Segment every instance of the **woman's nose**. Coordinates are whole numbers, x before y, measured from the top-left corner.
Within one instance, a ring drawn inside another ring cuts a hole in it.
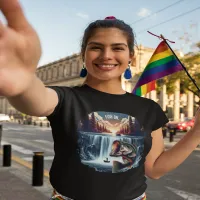
[[[104,49],[101,53],[100,57],[102,57],[100,58],[104,60],[108,60],[112,59],[113,55],[113,54],[112,50],[108,49]]]

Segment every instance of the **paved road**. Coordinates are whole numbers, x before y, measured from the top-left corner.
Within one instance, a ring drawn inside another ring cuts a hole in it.
[[[49,170],[53,159],[54,154],[53,145],[53,140],[52,136],[51,129],[47,127],[41,127],[29,125],[21,125],[14,123],[4,123],[3,126],[2,142],[1,143],[2,145],[8,143],[12,145],[12,151],[14,155],[19,157],[26,161],[32,163],[33,152],[41,151],[44,152],[44,168],[48,170]]]
[[[190,200],[200,200],[200,175],[199,171],[200,169],[200,151],[195,151],[182,165],[172,172],[165,176],[159,180],[147,180],[148,186],[147,194],[148,196],[148,200],[181,200],[185,199]],[[12,144],[13,154],[31,163],[32,161],[32,156],[34,151],[43,151],[45,156],[45,169],[49,170],[51,165],[54,153],[53,152],[53,141],[51,133],[51,129],[46,127],[37,127],[26,125],[21,125],[13,123],[4,123],[3,126],[3,135],[2,139],[4,144],[8,143]]]
[[[176,200],[181,200],[185,199],[190,200],[200,200],[200,172],[199,174],[200,168],[200,151],[194,151],[184,163],[175,170],[166,175],[160,179],[158,180],[148,180],[147,182],[149,187],[148,188],[148,195],[151,200],[159,200],[163,199]]]

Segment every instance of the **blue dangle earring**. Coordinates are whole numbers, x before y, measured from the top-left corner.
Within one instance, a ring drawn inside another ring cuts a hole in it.
[[[129,63],[128,68],[125,70],[124,74],[124,78],[128,80],[132,78],[131,70],[130,67],[130,63]]]
[[[80,77],[84,78],[85,77],[87,76],[87,69],[85,68],[85,64],[83,62],[83,66],[82,69],[80,73]]]

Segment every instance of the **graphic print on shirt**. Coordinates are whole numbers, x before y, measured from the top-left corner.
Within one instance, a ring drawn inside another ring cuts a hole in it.
[[[144,148],[144,133],[141,126],[136,118],[126,114],[109,112],[101,112],[99,111],[88,114],[87,118],[83,119],[79,122],[78,131],[78,138],[79,152],[80,158],[82,163],[88,166],[93,168],[97,171],[102,172],[108,172],[115,173],[124,172],[128,170],[133,168],[138,167],[140,159],[141,160]]]

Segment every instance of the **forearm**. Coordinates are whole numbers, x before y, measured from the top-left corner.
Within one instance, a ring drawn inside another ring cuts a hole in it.
[[[52,107],[53,105],[52,106],[48,106],[49,104],[49,99],[47,99],[49,95],[46,93],[54,92],[50,89],[48,89],[44,86],[43,82],[34,75],[30,85],[23,93],[13,97],[8,98],[9,103],[18,110],[23,113],[34,116],[45,116],[47,112],[48,114],[48,109]]]
[[[179,142],[170,149],[166,151],[165,151],[159,156],[155,162],[153,167],[153,171],[154,177],[160,177],[174,169],[180,165],[192,152],[200,143],[200,134],[197,134],[195,131],[191,130],[179,141]]]

